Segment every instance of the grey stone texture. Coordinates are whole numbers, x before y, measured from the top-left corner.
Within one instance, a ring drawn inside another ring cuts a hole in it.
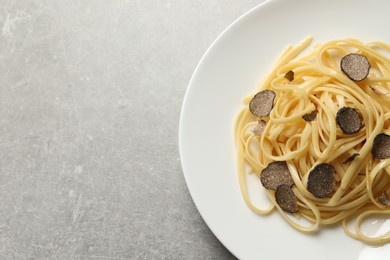
[[[182,101],[192,73],[204,52],[221,31],[238,17],[262,1],[206,0],[195,1],[107,0],[16,1],[0,0],[0,247],[0,259],[234,259],[206,226],[193,203],[183,178],[178,149],[178,126]]]

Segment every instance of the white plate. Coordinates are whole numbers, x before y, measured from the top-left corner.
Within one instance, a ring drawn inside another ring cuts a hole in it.
[[[346,235],[340,226],[329,229],[324,229],[314,235],[303,234],[290,227],[276,212],[267,217],[255,215],[246,207],[240,193],[237,179],[233,130],[234,117],[242,106],[241,100],[244,96],[254,92],[259,82],[270,68],[283,49],[289,44],[296,44],[308,35],[314,36],[314,42],[323,42],[340,38],[354,37],[365,42],[376,40],[390,42],[389,16],[390,2],[383,0],[337,0],[325,1],[303,0],[272,0],[258,6],[240,18],[225,30],[210,47],[198,65],[189,84],[182,110],[179,133],[180,153],[183,170],[189,190],[200,213],[210,228],[222,243],[235,255],[241,259],[282,259],[288,257],[288,259],[364,259],[371,254],[383,251],[386,247],[372,249]],[[388,250],[382,257],[390,255]]]

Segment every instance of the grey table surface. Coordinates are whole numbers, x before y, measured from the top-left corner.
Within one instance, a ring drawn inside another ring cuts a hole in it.
[[[0,215],[0,259],[235,259],[213,235],[200,216],[187,189],[182,172],[178,148],[178,129],[181,106],[192,73],[204,52],[222,30],[241,15],[263,1],[259,0],[216,0],[184,1],[120,0],[116,1],[88,0],[45,1],[41,0],[17,1],[0,0]]]

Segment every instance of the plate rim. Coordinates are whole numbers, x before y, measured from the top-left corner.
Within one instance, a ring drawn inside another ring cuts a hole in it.
[[[186,105],[188,102],[191,90],[194,88],[193,83],[204,61],[209,54],[214,48],[220,40],[225,34],[228,31],[239,23],[248,16],[264,6],[274,2],[281,1],[279,0],[266,0],[259,4],[258,4],[242,14],[220,32],[216,38],[212,42],[206,50],[198,62],[192,74],[186,89],[182,104],[181,109],[179,120],[179,132],[178,136],[179,150],[179,154],[182,171],[187,188],[190,194],[192,200],[203,221],[204,221],[213,234],[224,247],[232,254],[237,258],[240,259],[238,252],[236,252],[222,239],[220,237],[204,216],[204,214],[198,206],[198,202],[194,198],[193,190],[191,188],[188,181],[188,172],[186,173],[183,159],[184,155],[182,138],[183,132],[183,119],[186,112]]]

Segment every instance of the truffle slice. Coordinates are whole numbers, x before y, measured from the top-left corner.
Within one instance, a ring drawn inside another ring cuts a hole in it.
[[[336,119],[337,122],[340,127],[345,134],[353,134],[358,133],[362,126],[362,120],[359,114],[354,108],[350,107],[343,107],[337,112]]]
[[[298,212],[298,206],[296,197],[294,193],[289,185],[288,185],[283,184],[278,186],[275,193],[275,197],[276,201],[282,210],[283,210],[290,213],[294,213]]]
[[[309,192],[311,192],[315,197],[320,198],[324,198],[331,195],[335,186],[335,171],[334,167],[330,164],[326,163],[321,163],[316,166],[311,170],[309,174],[307,187]]]
[[[270,90],[265,90],[256,94],[250,102],[249,105],[249,109],[252,114],[259,117],[268,116],[273,108],[273,104],[276,94],[274,91]]]
[[[379,203],[383,204],[381,205],[389,206],[390,204],[387,193],[386,192],[382,192],[384,193],[378,198]]]
[[[252,130],[254,134],[258,136],[262,136],[263,133],[266,126],[266,122],[264,120],[260,120],[259,122],[258,120],[258,125]]]
[[[318,110],[315,110],[313,111],[302,116],[302,117],[306,122],[310,122],[314,120],[315,120],[316,117],[318,113]]]
[[[378,159],[385,159],[390,158],[390,136],[386,134],[382,133],[380,134],[378,134],[374,139],[373,143],[372,152],[371,150],[373,156]]]
[[[290,81],[293,81],[294,79],[294,72],[290,70],[290,71],[287,72],[284,77],[285,78]]]
[[[354,160],[355,158],[356,157],[360,155],[359,153],[355,153],[351,155],[342,163],[344,164],[348,163]]]
[[[262,170],[260,177],[261,182],[263,186],[267,189],[276,190],[278,186],[284,184],[290,186],[292,186],[294,183],[289,170],[285,161],[276,161],[278,162],[273,162],[268,165],[267,167]]]
[[[347,75],[347,77],[356,82],[364,80],[368,75],[370,70],[371,66],[367,58],[363,55],[355,53],[350,53],[342,58],[340,64],[341,69],[343,73]]]

